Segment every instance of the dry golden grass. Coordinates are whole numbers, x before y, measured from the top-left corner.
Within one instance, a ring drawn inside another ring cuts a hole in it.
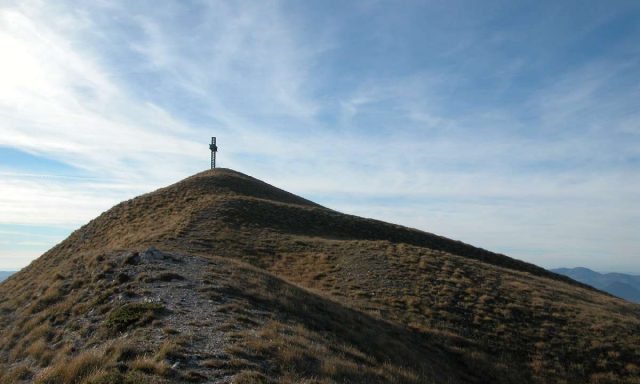
[[[90,350],[75,357],[70,360],[47,368],[40,373],[34,380],[34,384],[69,384],[82,383],[88,377],[94,374],[101,369],[106,364],[106,360],[103,354],[96,350]]]
[[[19,365],[5,371],[4,373],[0,371],[0,382],[7,383],[15,383],[30,380],[33,376],[33,371],[26,365]]]
[[[166,360],[177,360],[197,342],[147,342],[145,328],[166,328],[163,341],[183,333],[159,323],[160,307],[129,311],[120,304],[124,298],[145,294],[143,284],[184,284],[179,267],[170,271],[150,271],[134,276],[126,269],[136,263],[136,252],[152,246],[179,254],[191,254],[210,260],[226,259],[225,273],[213,271],[201,285],[220,284],[214,288],[194,287],[194,294],[207,295],[225,319],[216,328],[228,335],[228,358],[205,356],[199,367],[235,374],[235,382],[431,382],[530,382],[639,383],[640,339],[640,307],[612,297],[525,263],[434,235],[386,223],[340,214],[230,170],[201,173],[174,185],[122,203],[87,224],[0,287],[0,380],[30,380],[30,374],[37,374],[36,382],[61,382],[102,381],[109,377],[154,382],[187,380],[166,367]],[[76,345],[105,347],[105,352],[79,352]],[[112,342],[124,332],[130,332],[131,346]],[[124,363],[125,374],[113,370]],[[189,371],[193,381],[199,373]],[[120,250],[130,250],[123,259]]]
[[[338,340],[333,340],[330,336],[310,331],[300,325],[294,326],[279,322],[273,321],[256,330],[245,331],[238,343],[228,349],[230,354],[248,356],[254,361],[260,361],[269,365],[269,370],[260,375],[275,382],[302,382],[314,380],[321,382],[413,383],[427,383],[433,380],[417,373],[414,369],[387,362],[381,362],[357,349],[347,344],[340,345]],[[257,372],[251,368],[248,372]]]
[[[155,356],[157,360],[178,360],[184,357],[184,350],[182,346],[173,340],[166,340],[160,347],[156,356]]]
[[[139,371],[148,374],[153,374],[161,376],[170,376],[172,373],[171,367],[167,363],[163,361],[158,361],[157,359],[150,357],[139,357],[131,362],[130,365],[131,369],[135,371]]]

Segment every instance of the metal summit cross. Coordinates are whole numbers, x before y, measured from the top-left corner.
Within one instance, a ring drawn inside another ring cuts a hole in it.
[[[217,145],[216,144],[216,137],[212,137],[211,139],[211,143],[209,146],[209,147],[211,151],[211,169],[214,169],[216,166],[216,153],[218,149]]]

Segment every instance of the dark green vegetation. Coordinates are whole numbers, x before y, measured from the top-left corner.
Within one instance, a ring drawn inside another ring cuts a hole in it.
[[[640,276],[618,273],[598,273],[586,268],[559,268],[551,271],[570,277],[575,280],[594,287],[616,296],[632,302],[640,303]]]
[[[428,233],[386,223],[340,214],[236,172],[221,169],[200,173],[172,186],[121,203],[86,225],[0,286],[0,382],[85,383],[239,382],[243,383],[640,383],[640,307],[529,264]]]
[[[106,319],[105,325],[116,330],[121,331],[125,330],[131,326],[138,326],[146,324],[153,320],[156,316],[164,311],[164,305],[157,303],[130,303],[113,310]]]

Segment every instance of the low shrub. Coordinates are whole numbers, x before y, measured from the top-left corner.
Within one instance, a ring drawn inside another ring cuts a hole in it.
[[[131,326],[140,326],[148,323],[166,310],[162,304],[158,303],[130,303],[116,309],[111,312],[105,321],[105,325],[110,328],[115,330],[122,331]]]

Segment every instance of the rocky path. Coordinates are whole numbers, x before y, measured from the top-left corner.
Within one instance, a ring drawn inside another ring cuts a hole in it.
[[[144,330],[145,341],[151,350],[168,349],[167,363],[187,381],[211,383],[227,383],[231,381],[233,370],[224,368],[230,359],[225,350],[231,343],[232,332],[247,326],[235,321],[233,313],[227,310],[235,299],[224,294],[225,281],[230,277],[223,263],[188,255],[179,255],[166,253],[153,248],[140,253],[125,253],[122,257],[121,264],[125,267],[118,273],[127,275],[121,279],[136,279],[137,294],[130,297],[119,295],[122,304],[138,302],[160,303],[167,309],[166,314]]]

